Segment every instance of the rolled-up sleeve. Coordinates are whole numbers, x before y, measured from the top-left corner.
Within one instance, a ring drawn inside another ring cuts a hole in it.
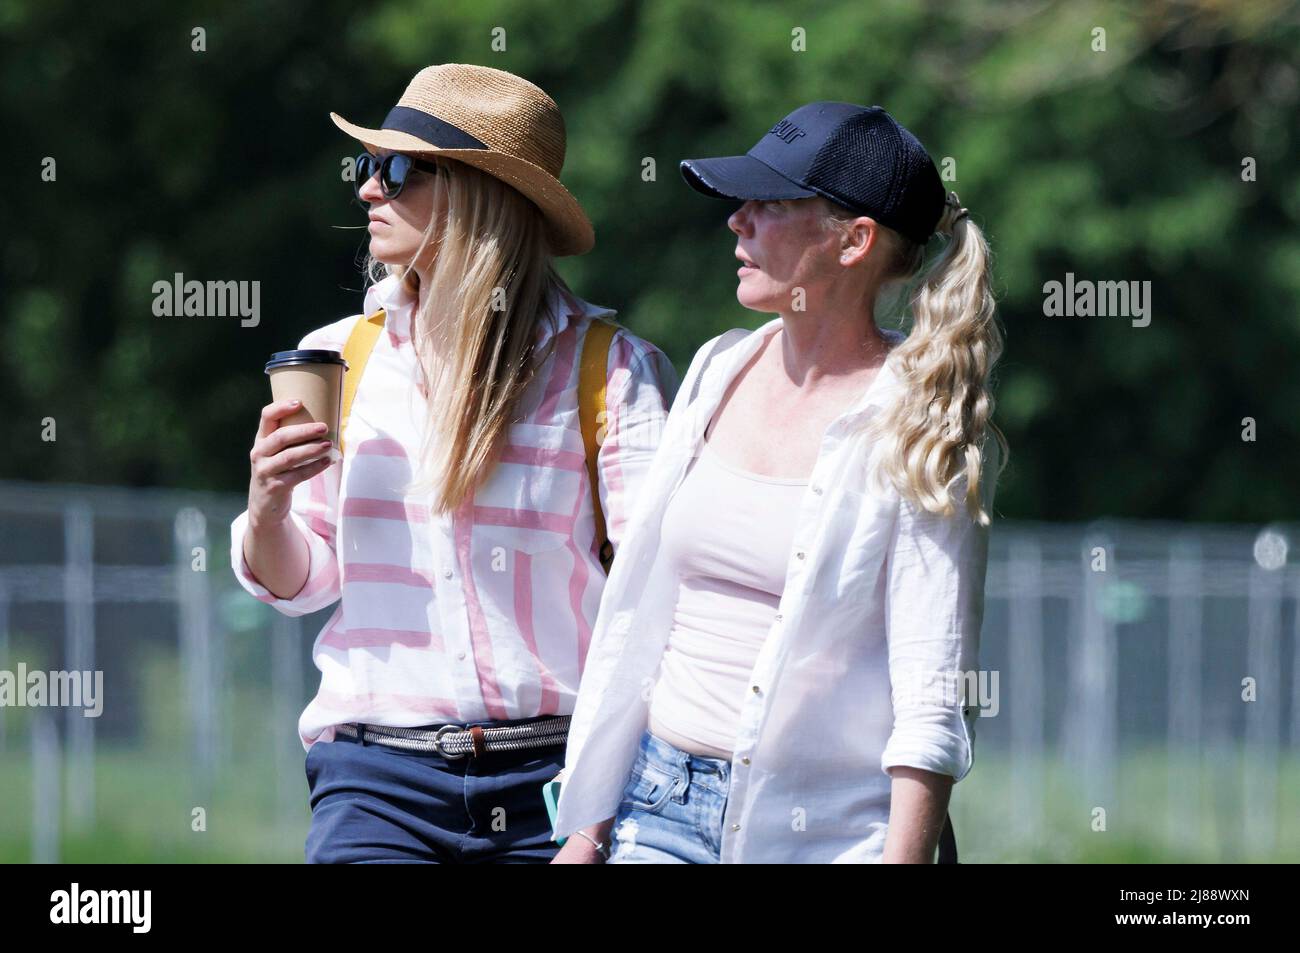
[[[252,573],[243,554],[244,537],[248,529],[248,510],[241,513],[231,524],[231,564],[239,584],[254,597],[288,616],[295,617],[315,612],[336,602],[341,596],[341,579],[335,544],[335,522],[337,510],[337,490],[341,463],[337,461],[324,471],[294,487],[289,519],[308,542],[309,568],[303,588],[290,599],[278,598],[262,585]]]
[[[971,770],[979,700],[973,695],[983,614],[989,528],[978,525],[962,505],[949,517],[925,511],[903,499],[888,556],[886,623],[894,726],[881,758],[882,769],[909,766],[961,779]],[[964,493],[964,477],[953,495],[959,501]]]
[[[610,541],[617,551],[632,510],[643,497],[642,488],[660,441],[678,383],[675,369],[664,353],[649,343],[620,331],[611,342],[607,381],[606,417],[598,433],[599,449],[597,456],[600,495]]]

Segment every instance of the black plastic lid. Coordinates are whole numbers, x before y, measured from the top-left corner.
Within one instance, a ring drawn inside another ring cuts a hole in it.
[[[265,372],[269,374],[274,369],[286,366],[317,363],[326,363],[341,364],[347,370],[347,363],[339,351],[324,349],[297,349],[273,353],[265,368]]]

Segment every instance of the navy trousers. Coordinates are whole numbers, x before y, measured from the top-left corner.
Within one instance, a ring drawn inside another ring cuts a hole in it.
[[[445,759],[437,753],[411,752],[338,734],[333,742],[315,742],[307,752],[305,767],[313,816],[304,851],[307,863],[548,863],[557,851],[541,788],[564,767],[565,745],[490,753],[478,758]],[[485,726],[514,722],[480,722]]]

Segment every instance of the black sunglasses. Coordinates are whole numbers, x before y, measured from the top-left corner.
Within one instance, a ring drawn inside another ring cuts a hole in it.
[[[440,169],[435,163],[414,158],[401,153],[391,153],[381,158],[368,152],[363,152],[355,158],[356,173],[353,182],[355,195],[360,199],[360,192],[365,183],[378,172],[380,184],[384,197],[390,200],[396,197],[402,190],[413,168],[437,175]]]

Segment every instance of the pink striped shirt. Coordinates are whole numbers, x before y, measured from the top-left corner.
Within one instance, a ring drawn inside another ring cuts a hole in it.
[[[288,616],[301,616],[340,603],[314,642],[313,658],[322,675],[318,692],[300,717],[299,733],[305,749],[318,740],[333,740],[335,724],[354,721],[398,727],[571,714],[605,580],[595,549],[595,525],[578,410],[578,378],[583,339],[593,317],[616,314],[554,291],[549,302],[557,318],[553,350],[524,396],[499,463],[473,498],[450,515],[433,514],[430,499],[401,492],[416,464],[426,411],[411,334],[415,300],[391,276],[366,290],[364,315],[385,307],[387,318],[355,397],[342,460],[294,488],[290,518],[309,542],[310,564],[305,587],[291,599],[277,599],[253,577],[242,554],[248,511],[231,523],[231,560],[239,583],[249,593]],[[678,379],[661,350],[620,326],[613,338],[607,368],[606,416],[597,457],[600,495],[611,541],[616,550],[655,450]],[[308,333],[298,347],[340,350],[360,314]],[[554,330],[543,321],[538,353],[545,354]]]

